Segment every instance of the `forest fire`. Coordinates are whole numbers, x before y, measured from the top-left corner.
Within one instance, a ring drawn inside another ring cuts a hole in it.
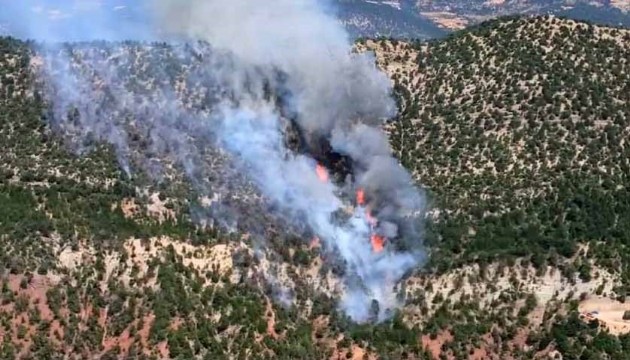
[[[379,253],[384,250],[385,240],[383,236],[373,233],[370,238],[372,248],[375,253]],[[378,223],[378,219],[372,215],[372,212],[368,206],[365,210],[365,217],[370,227],[371,231],[374,231]],[[365,192],[363,188],[359,188],[356,193],[356,201],[358,206],[364,206],[366,203],[365,196]]]
[[[373,250],[375,253],[379,253],[383,251],[384,249],[385,242],[385,238],[379,235],[375,234],[374,233],[371,237],[371,242]]]
[[[390,77],[377,68],[373,54],[355,51],[341,23],[315,0],[274,2],[273,8],[264,2],[217,0],[209,1],[155,0],[156,24],[141,35],[156,35],[161,47],[139,42],[90,45],[83,43],[60,47],[37,46],[37,57],[41,56],[42,94],[50,107],[50,125],[71,141],[69,147],[85,151],[102,142],[111,145],[126,177],[147,173],[159,185],[164,177],[182,176],[196,196],[219,199],[202,208],[190,208],[196,221],[215,224],[219,230],[237,234],[246,233],[256,238],[256,256],[266,257],[292,245],[293,236],[304,236],[307,243],[316,234],[321,242],[322,253],[333,259],[335,272],[346,285],[340,297],[341,307],[354,321],[372,321],[373,301],[380,303],[378,321],[391,316],[387,309],[399,306],[385,275],[393,272],[393,283],[424,260],[422,224],[425,200],[413,177],[394,155],[383,126],[399,117]],[[145,66],[151,67],[151,84],[139,87],[132,77],[146,72]],[[249,38],[260,47],[233,40],[237,37]],[[146,64],[138,61],[138,54],[146,54]],[[279,250],[278,239],[290,240]],[[128,35],[105,32],[123,40]],[[114,57],[102,56],[104,51],[120,54]],[[285,31],[298,23],[297,31]],[[208,21],[208,16],[226,21]]]
[[[325,167],[320,164],[317,164],[316,169],[316,173],[318,178],[323,182],[328,182],[329,178],[329,176],[328,172]]]
[[[377,218],[372,215],[372,211],[368,205],[367,207],[366,193],[364,189],[359,187],[356,191],[356,206],[361,208],[366,221],[369,226],[371,234],[370,235],[370,242],[374,253],[380,253],[384,251],[386,241],[385,237],[375,232],[379,222]],[[329,170],[321,164],[317,163],[315,171],[321,182],[329,182]],[[320,246],[320,239],[316,236],[310,241],[309,248],[312,249]]]
[[[313,249],[321,247],[321,243],[319,237],[315,236],[311,239],[311,241],[309,245],[309,249]]]
[[[365,205],[365,193],[363,189],[361,188],[359,188],[356,193],[357,204],[361,206]]]

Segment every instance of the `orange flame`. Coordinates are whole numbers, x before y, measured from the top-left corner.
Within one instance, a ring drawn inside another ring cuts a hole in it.
[[[361,206],[365,205],[365,193],[363,189],[361,188],[359,188],[356,193],[357,204]]]
[[[370,239],[371,241],[372,247],[374,252],[379,253],[383,251],[384,249],[385,238],[379,235],[375,234],[373,234]]]
[[[325,167],[320,164],[317,164],[316,169],[316,173],[318,178],[323,182],[328,182],[329,178],[328,172]]]

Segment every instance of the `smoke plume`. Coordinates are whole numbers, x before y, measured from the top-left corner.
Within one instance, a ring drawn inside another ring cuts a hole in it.
[[[145,44],[124,48],[105,43],[98,47],[81,46],[47,46],[40,49],[42,73],[50,89],[53,125],[67,134],[78,150],[84,149],[88,139],[107,141],[115,146],[122,168],[129,173],[140,170],[159,178],[166,165],[159,160],[167,157],[180,167],[199,192],[210,196],[217,187],[230,186],[237,180],[252,184],[288,223],[306,228],[320,239],[326,251],[335,254],[344,266],[344,294],[339,306],[356,321],[383,320],[398,304],[393,288],[401,278],[423,260],[422,229],[416,225],[424,209],[424,195],[415,188],[411,177],[392,156],[386,136],[380,128],[396,111],[388,78],[376,69],[374,58],[368,54],[355,54],[345,30],[318,0],[277,0],[273,2],[254,0],[158,0],[146,3],[152,14],[152,35],[178,45]],[[351,160],[351,169],[341,178],[322,179],[316,170],[323,150],[321,144],[328,144],[334,153]],[[225,227],[253,220],[226,200],[214,205],[209,215]],[[304,143],[303,150],[297,152],[287,146],[287,132],[292,123],[296,126]],[[246,175],[242,177],[207,166],[223,160]],[[129,29],[118,29],[113,22],[106,33],[120,39]],[[141,155],[135,153],[137,137],[146,142]],[[161,82],[144,78],[142,72],[156,76]],[[143,63],[140,74],[127,71]],[[157,53],[160,59],[149,58]]]

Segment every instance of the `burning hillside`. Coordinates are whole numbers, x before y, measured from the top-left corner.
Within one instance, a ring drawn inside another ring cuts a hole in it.
[[[308,239],[314,233],[330,259],[344,268],[346,290],[341,307],[355,320],[371,319],[372,301],[380,303],[380,320],[388,315],[386,310],[398,306],[392,289],[399,279],[423,259],[421,230],[418,226],[425,202],[408,174],[392,156],[387,139],[379,126],[396,112],[388,79],[375,68],[373,57],[363,54],[353,54],[344,30],[313,1],[296,2],[284,0],[272,7],[250,2],[216,1],[159,1],[155,7],[157,25],[166,28],[178,45],[157,44],[129,45],[82,44],[40,47],[35,66],[51,108],[50,121],[80,153],[101,140],[115,146],[120,165],[131,177],[143,172],[159,182],[181,171],[200,195],[217,200],[196,218],[209,217],[216,226],[248,232],[264,244],[270,224]],[[236,38],[252,40],[240,43]],[[218,20],[208,21],[207,14]]]
[[[365,207],[366,203],[365,196],[365,191],[361,188],[356,189],[356,201],[355,206],[359,211],[355,212],[355,207],[351,205],[344,209],[351,215],[356,216],[365,222],[370,228],[370,242],[374,253],[379,253],[383,252],[386,239],[384,236],[379,234],[377,230],[378,220],[371,215],[371,209]],[[318,163],[315,170],[318,177],[322,183],[326,183],[330,181],[328,171],[326,168],[319,164]],[[319,238],[316,236],[317,242],[319,242]]]
[[[561,356],[621,358],[627,353],[626,335],[612,336],[602,325],[617,333],[629,325],[619,300],[628,300],[627,222],[614,220],[628,217],[627,153],[619,140],[627,131],[627,99],[628,63],[612,56],[628,52],[627,32],[546,18],[504,20],[438,43],[365,42],[400,89],[401,120],[388,123],[392,147],[403,163],[435,192],[437,208],[429,214],[431,257],[427,270],[400,277],[400,269],[422,264],[419,231],[412,231],[422,209],[404,202],[405,177],[380,144],[381,135],[374,113],[305,105],[303,84],[317,86],[288,64],[256,62],[227,48],[195,41],[161,43],[109,42],[48,46],[31,51],[33,43],[0,38],[0,137],[4,146],[0,168],[2,289],[0,358],[49,358],[54,355],[85,358],[292,358],[296,359],[383,358],[528,358]],[[388,321],[373,325],[348,322],[339,307],[358,320],[384,318],[398,301],[406,305]],[[329,132],[307,120],[312,107],[337,120]],[[333,82],[342,95],[353,79],[338,75]],[[575,74],[591,83],[568,82]]]

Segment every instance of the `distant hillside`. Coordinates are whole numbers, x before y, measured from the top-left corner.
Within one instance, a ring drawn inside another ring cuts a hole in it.
[[[427,17],[419,14],[411,1],[376,1],[354,0],[334,0],[336,7],[334,11],[353,37],[384,37],[430,39],[444,37],[448,31],[440,27]]]
[[[510,15],[550,15],[588,21],[601,25],[630,27],[630,0],[418,0],[317,0],[344,25],[353,38],[364,37],[391,37],[401,39],[432,39],[441,38],[455,30],[460,30],[487,20]],[[36,36],[46,38],[58,36],[63,39],[84,40],[98,40],[90,37],[96,33],[97,27],[91,31],[77,32],[76,29],[89,28],[92,24],[85,23],[81,12],[98,10],[103,19],[109,19],[116,22],[122,29],[130,29],[126,34],[134,39],[146,39],[151,37],[150,32],[143,31],[151,21],[150,11],[143,3],[126,0],[113,0],[109,2],[95,2],[83,7],[74,6],[72,1],[64,0],[43,5],[39,6],[15,5],[0,14],[0,35],[9,34],[22,38]],[[47,29],[47,33],[34,34],[20,19],[26,16],[37,21],[43,29]],[[101,36],[114,36],[105,31],[101,31]],[[108,38],[108,40],[127,40],[124,38]]]
[[[554,15],[574,19],[590,21],[597,24],[615,26],[630,26],[630,2],[622,0],[618,1],[600,0],[595,1],[579,0],[497,0],[493,1],[481,0],[463,1],[444,0],[432,1],[418,0],[416,6],[417,10],[422,14],[431,18],[445,27],[455,29],[500,16],[511,15]]]
[[[614,1],[606,0],[589,1],[585,0],[507,0],[488,1],[484,0],[461,1],[453,0],[421,0],[417,1],[411,0],[374,1],[362,0],[335,0],[336,5],[340,8],[340,18],[353,34],[367,37],[390,36],[398,38],[435,38],[453,30],[458,30],[497,17],[509,15],[543,15],[552,14],[557,16],[589,21],[602,25],[630,27],[630,2],[623,0]]]

